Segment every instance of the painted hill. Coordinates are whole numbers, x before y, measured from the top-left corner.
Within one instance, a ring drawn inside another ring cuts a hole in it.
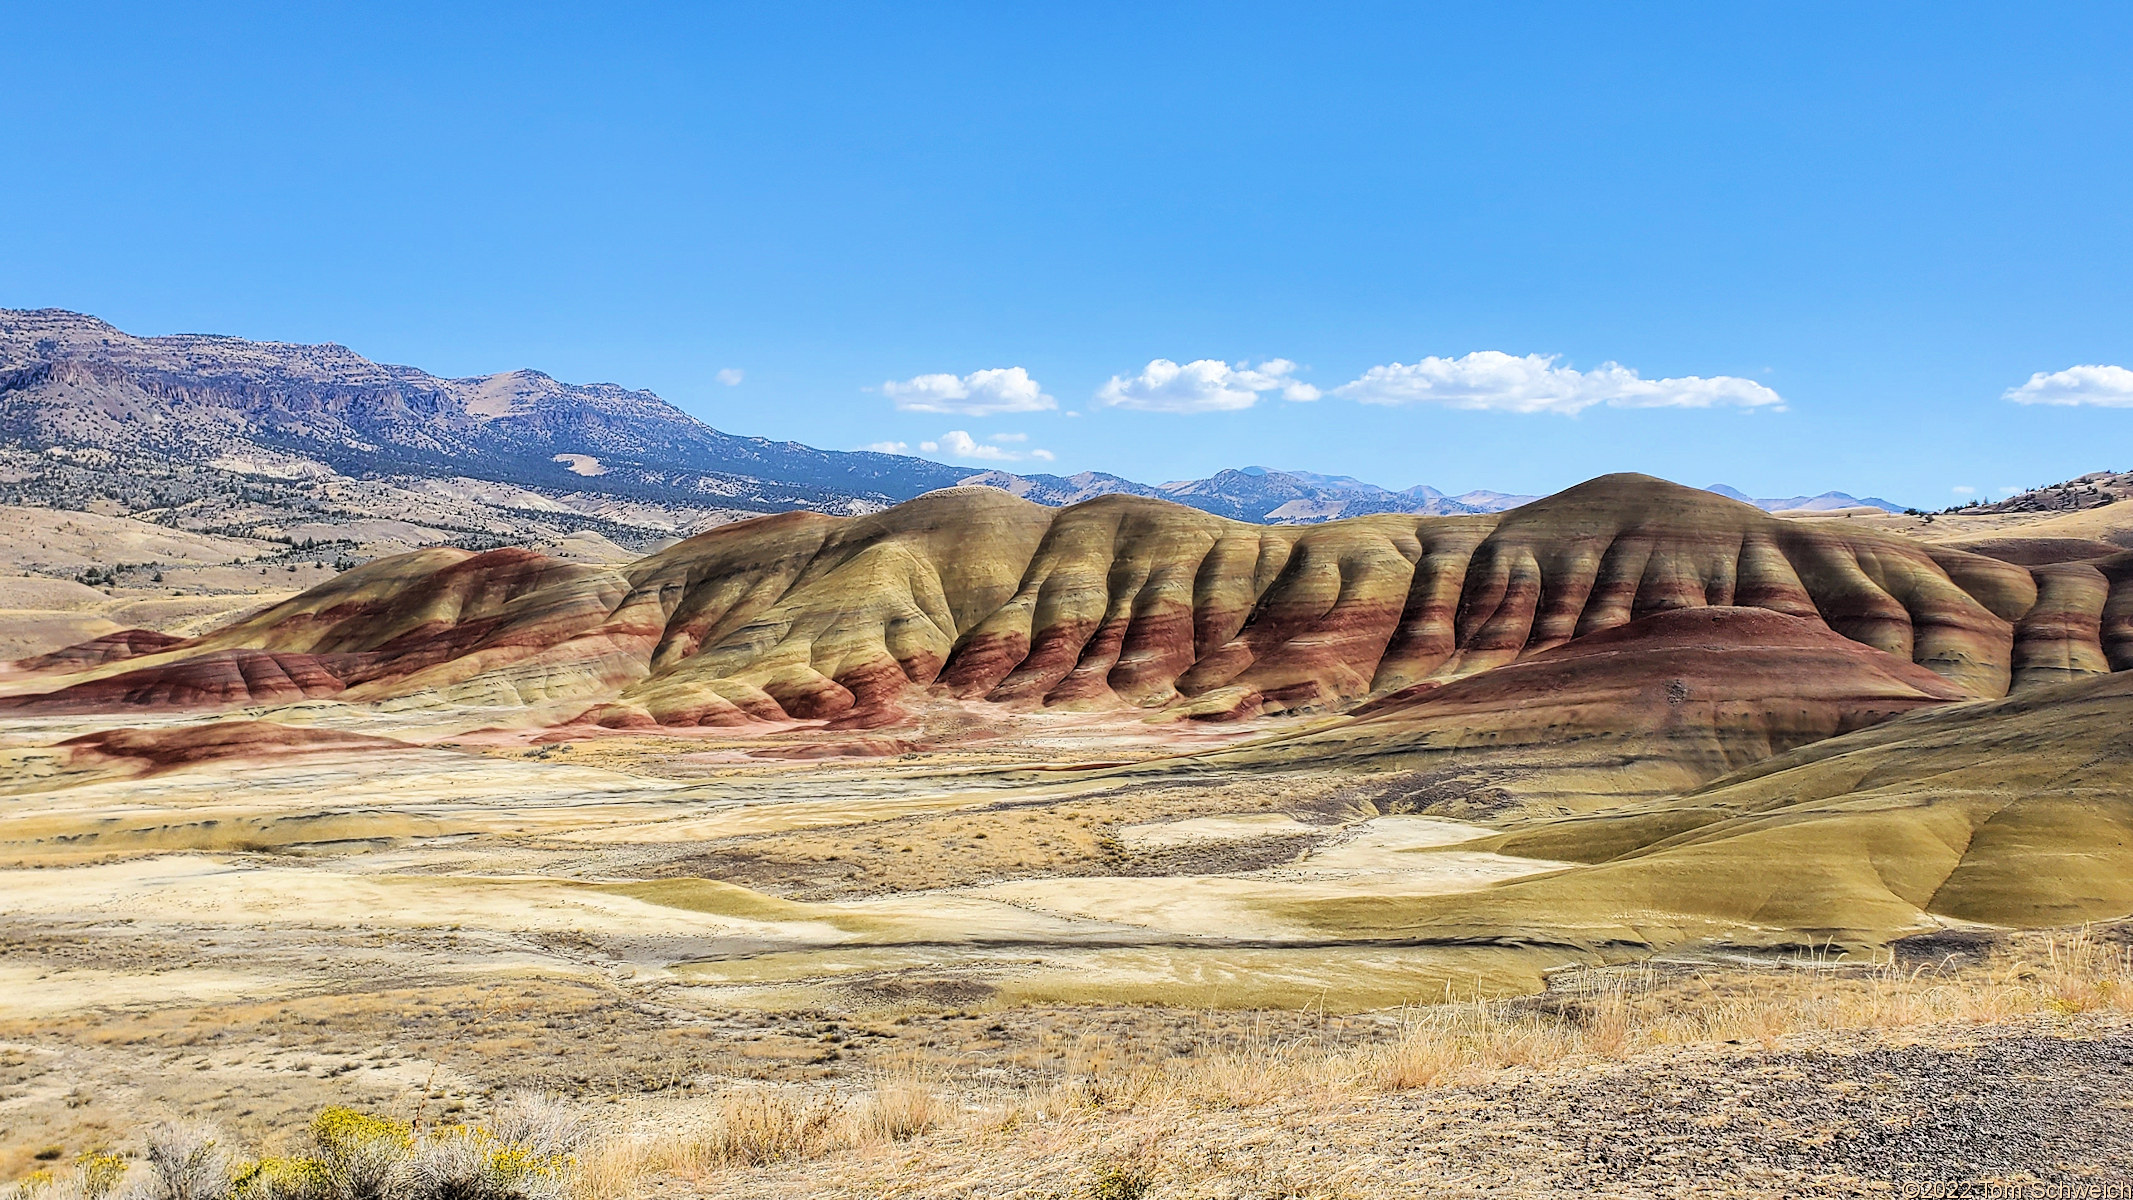
[[[370,563],[217,633],[164,647],[129,641],[125,656],[82,669],[74,659],[10,680],[14,707],[77,710],[273,702],[310,697],[572,704],[585,720],[614,727],[816,721],[862,726],[894,724],[930,698],[1154,712],[1209,720],[1285,712],[1336,712],[1424,685],[1478,675],[1669,610],[1717,606],[1774,611],[1927,670],[1961,695],[1986,697],[2133,665],[2133,573],[2112,562],[2075,587],[2013,564],[1832,522],[1798,522],[1645,476],[1608,476],[1503,514],[1438,517],[1388,513],[1309,526],[1256,527],[1141,496],[1108,496],[1055,511],[990,489],[955,488],[864,517],[793,513],[728,524],[621,567],[563,562],[516,548],[477,554],[440,548]]]
[[[1536,927],[1569,944],[1597,946],[1872,944],[1958,922],[2034,927],[2120,918],[2133,904],[2133,811],[2124,792],[2133,757],[2123,733],[2133,701],[2133,676],[2121,673],[2036,689],[2006,700],[1929,710],[1772,758],[1683,795],[1599,813],[1533,822],[1467,847],[1592,865],[1509,883],[1460,897],[1305,905],[1284,914],[1346,931],[1365,925],[1383,937],[1460,941],[1527,937]]]
[[[1667,608],[1472,676],[1415,685],[1358,706],[1351,722],[1214,756],[1213,761],[1275,766],[1286,761],[1345,762],[1379,771],[1395,770],[1428,780],[1403,793],[1399,803],[1450,815],[1490,815],[1507,808],[1576,810],[1629,797],[1678,793],[1778,754],[1924,708],[1972,698],[1952,682],[1913,662],[1839,635],[1819,620],[1760,608],[1721,606]]]

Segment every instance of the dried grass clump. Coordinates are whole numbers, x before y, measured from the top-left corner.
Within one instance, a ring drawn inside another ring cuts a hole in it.
[[[832,1093],[762,1086],[736,1087],[686,1115],[673,1118],[667,1131],[600,1142],[583,1156],[576,1179],[581,1200],[612,1200],[633,1195],[644,1180],[668,1174],[698,1180],[729,1169],[762,1167],[818,1158],[841,1151],[900,1142],[960,1121],[961,1110],[943,1097],[930,1073],[907,1067],[879,1078],[873,1091],[855,1099]]]
[[[1533,1065],[1569,1056],[1576,1034],[1540,1017],[1503,1015],[1488,1005],[1480,1003],[1409,1016],[1400,1035],[1390,1047],[1363,1057],[1364,1077],[1382,1091],[1399,1091],[1458,1083],[1485,1072],[1513,1065]]]
[[[573,1172],[571,1194],[575,1200],[632,1200],[641,1195],[650,1180],[663,1175],[674,1174],[682,1164],[673,1153],[671,1140],[637,1136],[594,1139],[579,1155]]]
[[[2050,936],[2044,940],[2044,964],[2040,982],[2054,1008],[2066,1013],[2133,1009],[2133,946],[2111,946],[2088,928],[2075,933]]]
[[[771,1088],[750,1088],[733,1091],[720,1098],[707,1126],[690,1148],[696,1157],[709,1164],[759,1166],[786,1160],[815,1157],[835,1147],[842,1101],[834,1096],[814,1097]]]
[[[854,1141],[898,1142],[919,1136],[952,1120],[956,1114],[956,1108],[943,1098],[932,1075],[918,1070],[909,1070],[880,1080],[874,1092],[852,1117]]]

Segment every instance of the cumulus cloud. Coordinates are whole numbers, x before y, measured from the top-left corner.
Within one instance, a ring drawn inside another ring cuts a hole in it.
[[[2133,370],[2114,365],[2079,365],[2055,372],[2037,372],[2026,383],[2003,392],[2004,399],[2023,404],[2042,404],[2068,406],[2085,405],[2115,407],[2133,407]]]
[[[1360,378],[1333,390],[1332,395],[1378,405],[1437,404],[1461,409],[1574,414],[1593,406],[1703,408],[1723,406],[1784,408],[1782,399],[1774,390],[1748,379],[1727,376],[1645,379],[1636,371],[1611,361],[1585,372],[1557,364],[1553,355],[1516,356],[1496,351],[1476,351],[1458,358],[1426,357],[1412,364],[1395,363],[1370,368]]]
[[[1021,367],[985,369],[961,376],[943,373],[921,375],[902,382],[885,382],[880,389],[903,411],[979,416],[1042,411],[1056,408],[1056,401]]]
[[[1252,407],[1263,392],[1279,391],[1284,399],[1301,402],[1319,399],[1319,389],[1292,377],[1298,365],[1280,358],[1263,361],[1255,367],[1243,362],[1233,365],[1208,358],[1181,365],[1169,359],[1154,359],[1134,377],[1113,376],[1098,392],[1095,399],[1100,405],[1145,411],[1191,413],[1238,410]]]
[[[743,370],[729,367],[721,369],[715,373],[714,378],[719,384],[730,387],[739,385],[743,380],[745,374]]]
[[[981,442],[964,430],[950,430],[938,439],[923,441],[919,444],[919,452],[966,460],[1000,462],[1013,462],[1028,458],[1051,461],[1055,455],[1046,450],[1035,449],[1025,452],[1010,449],[994,443],[1006,439],[995,438],[993,443]]]
[[[867,444],[859,449],[870,451],[891,454],[902,454],[908,449],[908,443],[900,441],[881,441]]]

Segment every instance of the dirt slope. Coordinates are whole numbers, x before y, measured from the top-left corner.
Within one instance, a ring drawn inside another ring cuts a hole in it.
[[[1581,944],[1671,945],[1694,941],[1797,945],[1820,940],[1863,945],[1944,923],[2042,926],[2120,917],[2133,907],[2133,809],[2125,785],[2133,776],[2133,749],[2123,735],[2133,717],[2133,676],[2121,674],[2035,690],[2010,699],[1932,709],[1781,755],[1678,797],[1584,816],[1534,822],[1478,845],[1504,853],[1593,864],[1442,901],[1369,901],[1292,914],[1352,932],[1367,927],[1386,937],[1463,938],[1523,937],[1540,928]]]

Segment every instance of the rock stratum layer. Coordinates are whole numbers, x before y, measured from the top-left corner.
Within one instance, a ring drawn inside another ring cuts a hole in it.
[[[2033,568],[1828,521],[1780,520],[1744,504],[1643,476],[1607,476],[1501,515],[1382,514],[1303,527],[1257,527],[1144,497],[1108,496],[1056,511],[987,488],[950,488],[866,517],[787,513],[720,527],[620,568],[567,563],[522,550],[427,550],[371,563],[222,630],[173,645],[126,637],[16,666],[7,705],[46,712],[262,704],[321,698],[561,705],[572,719],[615,728],[823,721],[846,728],[895,725],[923,698],[1041,707],[1145,709],[1204,719],[1449,703],[1448,683],[1515,664],[1576,661],[1549,653],[1574,642],[1604,650],[1607,633],[1682,608],[1760,609],[1790,622],[1727,619],[1712,628],[1743,644],[1839,638],[1889,657],[1877,670],[1926,702],[1986,697],[2123,669],[2133,662],[2133,554]]]
[[[1446,815],[1489,815],[1512,807],[1573,811],[1638,795],[1670,795],[1786,752],[1924,708],[1970,698],[1959,687],[1924,667],[1843,637],[1816,621],[1761,609],[1713,606],[1659,612],[1447,685],[1420,684],[1357,707],[1350,722],[1210,755],[1209,762],[1270,767],[1286,762],[1344,762],[1407,773],[1417,785],[1382,797],[1400,808],[1430,808]]]

